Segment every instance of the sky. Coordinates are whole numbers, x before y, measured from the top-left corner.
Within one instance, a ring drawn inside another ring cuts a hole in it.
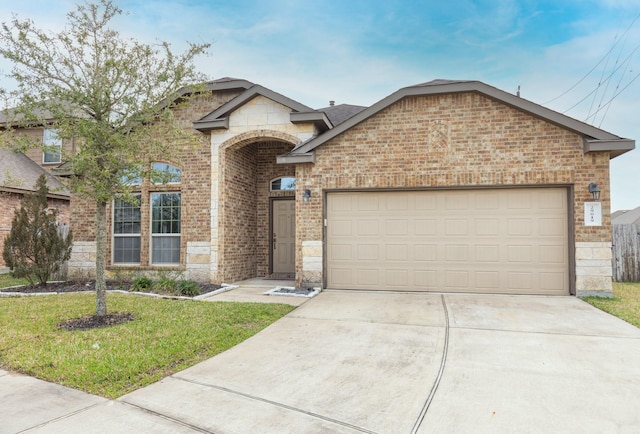
[[[438,79],[478,80],[514,94],[520,89],[521,97],[623,137],[640,141],[640,0],[448,0],[381,1],[377,0],[117,0],[117,4],[127,13],[114,21],[114,27],[125,36],[148,42],[167,41],[178,51],[184,50],[187,42],[212,42],[209,54],[197,61],[198,68],[210,78],[233,77],[249,80],[314,108],[327,107],[330,101],[368,106],[403,87]],[[75,9],[76,1],[64,0],[0,0],[0,22],[10,21],[13,14],[32,20],[41,28],[57,31],[63,29],[67,12]],[[599,186],[611,191],[612,211],[640,207],[640,150],[636,149],[612,160],[610,185]],[[8,71],[9,65],[0,58],[0,70]]]

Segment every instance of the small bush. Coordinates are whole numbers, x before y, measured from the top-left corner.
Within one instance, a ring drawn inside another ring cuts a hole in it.
[[[166,276],[161,276],[158,281],[154,283],[153,287],[156,292],[163,294],[175,294],[178,290],[178,281],[172,277]]]
[[[147,292],[151,290],[153,286],[153,281],[149,278],[145,276],[139,276],[131,283],[130,291],[141,292]]]
[[[19,209],[14,214],[9,234],[5,240],[2,255],[5,262],[12,271],[13,276],[17,278],[26,278],[32,286],[37,283],[41,286],[45,286],[50,277],[59,272],[63,263],[69,260],[72,247],[72,231],[65,231],[62,225],[57,222],[58,211],[48,209],[48,198],[49,191],[46,177],[43,173],[38,179],[35,186],[35,192],[24,195]]]
[[[175,294],[183,296],[192,297],[199,295],[201,293],[199,285],[195,281],[189,280],[179,280],[177,286],[177,290]]]

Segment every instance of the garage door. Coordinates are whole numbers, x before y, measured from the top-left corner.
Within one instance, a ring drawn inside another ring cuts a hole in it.
[[[569,293],[568,223],[567,190],[563,188],[525,188],[513,189],[425,191],[341,192],[327,194],[327,287],[337,289],[392,290],[564,295]]]

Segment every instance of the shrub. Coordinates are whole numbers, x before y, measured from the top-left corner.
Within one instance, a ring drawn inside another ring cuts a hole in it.
[[[178,289],[178,281],[175,279],[167,275],[161,275],[158,280],[158,281],[154,283],[153,287],[156,292],[164,294],[175,294]]]
[[[143,292],[147,292],[151,290],[153,286],[153,281],[149,278],[145,276],[139,276],[131,283],[130,291]]]
[[[192,297],[199,295],[201,293],[199,285],[195,281],[189,280],[179,280],[177,286],[177,290],[175,294],[183,296]]]
[[[14,277],[24,277],[33,285],[37,282],[43,287],[52,275],[58,272],[62,264],[70,258],[72,245],[72,235],[70,230],[65,236],[57,221],[57,210],[48,210],[48,198],[49,190],[46,184],[46,177],[43,173],[37,180],[34,193],[25,194],[21,202],[20,209],[15,212],[9,235],[6,239],[2,254],[7,266],[11,268]]]

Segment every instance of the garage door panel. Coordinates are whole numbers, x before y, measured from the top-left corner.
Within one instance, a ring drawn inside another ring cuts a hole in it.
[[[539,220],[539,235],[544,236],[564,236],[566,233],[566,223],[561,219],[557,218],[553,219],[547,218],[543,218]]]
[[[469,234],[469,225],[467,219],[447,219],[445,225],[445,234],[449,236],[465,236]]]
[[[352,255],[353,247],[351,244],[333,244],[330,249],[329,259],[333,261],[349,261],[353,259],[353,253]],[[375,257],[371,259],[376,259]]]
[[[385,246],[386,255],[385,256],[387,261],[399,261],[406,264],[409,259],[409,252],[410,246],[407,244],[389,244]]]
[[[518,189],[389,192],[362,192],[328,193],[327,198],[327,284],[328,288],[502,293],[511,294],[542,294],[565,295],[569,290],[569,268],[567,190],[560,188],[528,188]]]
[[[500,277],[500,273],[496,271],[483,271],[481,272],[476,272],[474,278],[475,276],[475,286],[480,289],[486,289],[488,290],[494,288],[499,287]]]
[[[480,236],[485,236],[494,237],[498,236],[500,226],[499,219],[495,218],[492,219],[480,218],[475,220],[475,235]]]
[[[388,235],[392,236],[397,235],[409,235],[409,221],[405,219],[387,219],[386,222],[384,235]]]
[[[414,247],[414,260],[420,262],[424,261],[428,261],[432,262],[437,260],[438,255],[437,253],[438,249],[437,245],[433,244],[415,244]]]
[[[415,235],[420,236],[433,236],[437,234],[438,225],[437,220],[433,219],[424,219],[419,217],[415,220],[414,225]]]
[[[565,246],[547,245],[542,245],[539,247],[540,255],[540,262],[548,264],[564,264],[567,253]]]
[[[352,226],[353,222],[350,220],[334,219],[330,228],[330,236],[336,237],[340,237],[349,236],[353,235],[353,231]]]
[[[507,219],[507,235],[511,237],[522,236],[533,236],[533,227],[531,219],[513,218],[511,219]]]
[[[500,261],[500,245],[475,245],[475,260],[480,263],[484,262],[495,263]]]
[[[378,220],[370,219],[361,219],[356,221],[357,227],[356,232],[358,236],[362,236],[377,237],[380,235],[380,228],[379,230],[380,223]]]
[[[462,270],[445,270],[445,290],[464,290],[469,287],[469,272]]]

